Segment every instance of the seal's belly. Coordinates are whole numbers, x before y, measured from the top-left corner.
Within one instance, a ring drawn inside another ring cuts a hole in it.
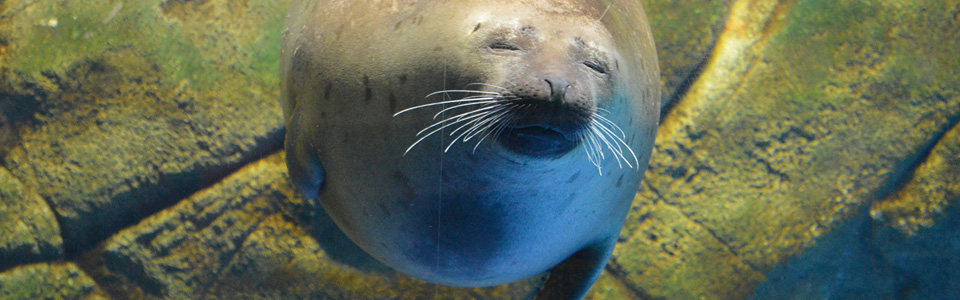
[[[330,147],[321,149],[321,159],[329,171],[320,201],[330,215],[350,238],[371,255],[398,270],[418,278],[447,285],[482,286],[513,282],[544,272],[594,239],[608,236],[620,228],[620,223],[609,220],[623,220],[636,187],[611,188],[612,176],[639,176],[638,172],[629,169],[601,176],[587,160],[576,156],[554,161],[547,167],[520,165],[498,157],[496,145],[481,146],[475,153],[468,148],[455,147],[446,153],[434,151],[440,144],[428,144],[421,150],[414,150],[406,156],[365,155],[361,149]],[[353,128],[353,132],[367,132],[369,140],[389,140],[385,131]]]

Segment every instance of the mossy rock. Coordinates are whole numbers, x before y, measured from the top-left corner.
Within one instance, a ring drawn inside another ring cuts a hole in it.
[[[214,182],[248,162],[280,148],[282,137],[282,117],[276,101],[277,89],[276,61],[286,1],[131,1],[38,1],[4,1],[0,7],[0,39],[4,44],[0,60],[0,107],[9,124],[5,140],[14,143],[0,146],[5,166],[29,188],[48,200],[59,217],[66,253],[77,254],[116,232]]]
[[[8,171],[0,166],[0,272],[16,265],[36,262],[51,261],[63,258],[62,241],[56,219],[53,212],[41,198],[27,189]]]
[[[873,218],[897,229],[904,234],[910,236],[922,229],[934,226],[944,218],[943,212],[951,206],[958,206],[960,201],[960,126],[956,126],[948,132],[933,146],[925,160],[914,171],[908,181],[898,190],[889,197],[872,205],[870,213]]]
[[[41,264],[25,265],[0,273],[0,299],[74,299],[91,300],[110,299],[105,292],[88,275],[75,265],[71,263],[39,263]]]
[[[960,74],[954,72],[960,65],[955,53],[960,44],[960,26],[956,26],[959,7],[952,1],[901,3],[871,1],[735,1],[725,29],[703,73],[662,122],[650,167],[623,234],[625,245],[657,245],[665,237],[676,237],[679,241],[641,251],[630,247],[617,248],[623,254],[615,263],[627,274],[628,284],[655,297],[675,299],[740,299],[748,297],[770,269],[817,242],[817,238],[875,201],[891,194],[923,155],[960,118]],[[660,226],[649,225],[651,212],[665,206],[680,213]],[[673,268],[664,276],[655,275],[666,268]],[[689,223],[679,229],[671,223]]]
[[[690,1],[661,1],[641,0],[653,34],[657,50],[660,69],[662,108],[668,109],[673,105],[671,101],[682,96],[697,78],[703,67],[708,61],[730,12],[730,0]]]

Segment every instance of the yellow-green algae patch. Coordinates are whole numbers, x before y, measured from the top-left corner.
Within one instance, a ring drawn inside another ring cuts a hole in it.
[[[612,274],[609,270],[605,270],[593,285],[584,297],[584,300],[638,300],[643,299],[633,291],[620,279],[618,275]]]
[[[695,79],[698,66],[709,58],[710,53],[716,42],[729,12],[729,1],[721,0],[697,1],[661,1],[641,0],[653,34],[657,50],[660,69],[661,90],[662,103],[667,103],[684,81],[691,77]]]
[[[4,270],[19,264],[44,261],[51,261],[63,257],[62,241],[59,228],[53,212],[39,196],[29,190],[5,168],[0,167],[0,270]]]
[[[41,71],[63,69],[79,60],[98,55],[109,48],[134,46],[149,49],[156,55],[169,58],[164,63],[165,69],[178,78],[202,79],[203,67],[198,60],[200,56],[195,47],[185,42],[177,32],[178,24],[166,22],[157,12],[159,1],[11,1],[8,8],[21,5],[26,6],[17,13],[7,16],[7,20],[12,27],[14,48],[8,56],[10,68],[29,74],[37,74]]]
[[[675,299],[735,299],[745,297],[764,277],[759,275],[809,246],[826,231],[890,190],[906,167],[960,115],[959,79],[956,49],[960,48],[960,29],[955,18],[960,8],[948,0],[905,3],[882,1],[734,1],[731,16],[702,75],[662,124],[640,199],[636,211],[664,206],[678,211],[676,222],[694,224],[707,234],[661,249],[641,246],[663,239],[636,233],[649,221],[633,211],[624,231],[627,243],[645,252],[622,246],[617,250],[633,253],[615,261],[626,274],[642,274],[627,278],[627,283],[656,297]],[[679,264],[669,264],[672,253],[680,253]]]
[[[42,263],[22,266],[0,273],[0,299],[79,299],[86,300],[109,299],[106,293],[87,275],[82,270],[72,263]]]
[[[29,187],[47,200],[60,217],[66,252],[80,252],[113,232],[175,202],[255,157],[280,148],[281,114],[277,103],[276,57],[287,1],[149,1],[98,3],[41,0],[30,2],[5,2],[0,35],[7,45],[0,74],[8,88],[0,93],[18,96],[11,99],[35,99],[37,111],[23,112],[37,118],[36,124],[19,129],[17,143],[3,159],[6,166]],[[198,6],[191,11],[164,11],[162,3]]]
[[[904,187],[883,201],[874,204],[871,208],[871,216],[875,219],[883,222],[906,234],[911,235],[923,228],[931,227],[940,219],[945,208],[952,205],[957,205],[960,200],[960,127],[955,127],[943,137],[931,151],[926,160],[916,169],[911,178]]]
[[[752,294],[754,283],[764,280],[764,275],[751,268],[714,237],[710,229],[690,221],[678,208],[663,204],[662,200],[654,202],[649,199],[636,199],[635,202],[644,203],[630,212],[628,219],[631,224],[624,232],[631,236],[621,236],[622,242],[618,243],[611,266],[622,274],[627,282],[634,285],[649,297],[668,299],[745,299]]]
[[[264,77],[263,81],[276,83],[276,63],[279,50],[279,39],[285,14],[272,8],[278,5],[262,1],[249,1],[228,6],[234,10],[224,11],[223,6],[214,5],[207,1],[119,1],[39,1],[8,1],[4,23],[9,24],[0,28],[9,44],[5,60],[9,68],[27,74],[34,75],[46,70],[63,70],[78,61],[100,55],[103,51],[123,47],[134,47],[143,50],[143,54],[155,57],[165,73],[171,76],[170,81],[189,80],[199,86],[209,86],[229,73],[221,67],[252,67],[254,75]],[[161,8],[161,3],[192,6],[179,12],[184,15],[183,20]],[[221,22],[209,22],[227,14],[244,18],[245,22],[234,22],[225,25]],[[226,64],[221,63],[223,56],[231,56]],[[270,34],[258,36],[261,31]],[[280,13],[260,13],[272,11]]]

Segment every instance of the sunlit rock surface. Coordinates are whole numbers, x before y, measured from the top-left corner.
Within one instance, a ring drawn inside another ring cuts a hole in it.
[[[194,1],[41,1],[3,1],[0,39],[6,43],[0,62],[4,92],[4,115],[20,115],[17,132],[4,147],[4,165],[28,187],[49,201],[59,220],[67,253],[81,252],[120,229],[179,200],[199,188],[210,184],[260,155],[280,148],[282,122],[277,104],[276,56],[282,20],[281,4],[272,1],[201,5]],[[182,6],[193,13],[174,13]]]
[[[739,1],[732,3],[731,16],[703,73],[663,121],[649,170],[625,231],[626,245],[647,245],[643,247],[619,247],[617,264],[626,270],[630,283],[654,296],[669,298],[749,298],[765,272],[816,243],[818,238],[847,218],[864,213],[866,207],[889,196],[911,174],[913,166],[926,158],[923,153],[955,124],[960,113],[956,49],[960,40],[956,17],[960,8],[952,1],[927,1],[915,3],[872,1]],[[676,216],[684,227],[664,226],[654,218],[664,215]],[[645,267],[660,264],[676,268],[663,275]],[[954,179],[938,178],[942,184]]]
[[[72,263],[44,263],[40,264],[24,265],[0,273],[0,299],[74,299],[91,300],[110,299],[104,291],[97,286],[93,279],[82,270]]]
[[[960,126],[955,126],[940,139],[930,150],[927,158],[903,184],[902,188],[895,192],[889,197],[874,204],[871,208],[870,214],[873,219],[883,222],[887,225],[896,228],[906,235],[912,235],[923,228],[933,226],[943,219],[943,211],[952,206],[956,206],[960,198]]]
[[[33,262],[50,261],[63,257],[62,241],[56,219],[53,213],[43,200],[35,194],[31,192],[4,168],[0,167],[0,272],[14,266]]]
[[[829,295],[960,298],[948,279],[957,278],[960,147],[960,58],[960,6],[954,1],[826,1],[719,0],[715,1],[644,1],[659,51],[665,109],[654,154],[613,258],[587,299],[749,299],[804,299]],[[345,238],[315,204],[297,198],[288,182],[282,160],[282,122],[277,102],[277,53],[288,1],[106,1],[0,0],[0,249],[0,298],[231,299],[319,298],[352,299],[530,299],[543,279],[539,277],[511,285],[481,289],[440,287],[406,277],[372,260]],[[841,274],[849,278],[874,270],[862,280],[825,280]]]
[[[703,66],[707,63],[726,21],[729,14],[731,1],[725,0],[689,1],[661,1],[641,0],[643,5],[653,33],[658,52],[658,57],[661,73],[662,90],[661,91],[662,103],[661,107],[669,109],[674,103],[670,100],[682,95],[695,79]]]

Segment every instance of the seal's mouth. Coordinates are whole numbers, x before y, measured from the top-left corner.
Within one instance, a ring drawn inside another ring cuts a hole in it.
[[[590,120],[590,111],[586,108],[553,101],[544,101],[536,99],[522,98],[513,101],[518,105],[516,118],[512,119],[498,139],[499,143],[508,150],[515,153],[535,157],[557,157],[572,150],[581,142],[580,133],[587,127]]]
[[[547,125],[529,125],[525,126],[507,128],[500,136],[498,140],[507,150],[520,154],[537,157],[556,157],[568,152],[575,148],[579,142],[575,133],[567,131],[562,131],[558,128]]]

